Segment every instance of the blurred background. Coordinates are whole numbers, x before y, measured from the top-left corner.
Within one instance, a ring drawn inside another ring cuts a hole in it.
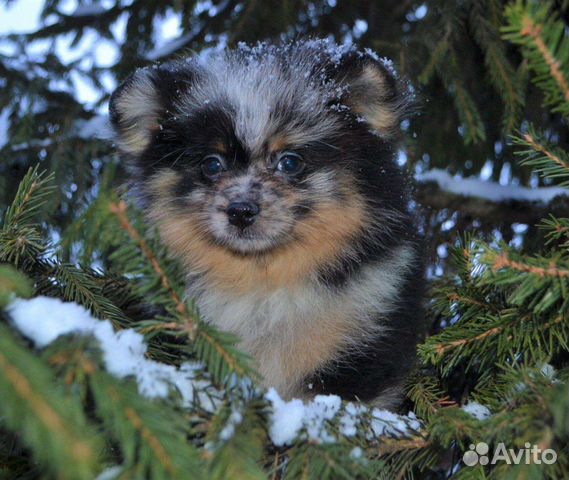
[[[531,122],[541,127],[551,142],[567,148],[569,132],[561,117],[542,108],[543,96],[529,81],[525,60],[501,37],[503,2],[496,0],[459,1],[361,0],[227,0],[205,1],[179,0],[112,0],[98,1],[54,0],[0,0],[0,215],[5,210],[27,168],[38,163],[55,174],[58,187],[46,227],[55,241],[61,238],[103,187],[118,186],[124,181],[124,172],[108,137],[107,106],[110,92],[135,68],[187,54],[206,54],[244,42],[291,39],[309,36],[326,37],[372,49],[393,60],[400,74],[408,78],[416,91],[417,101],[415,114],[401,125],[405,137],[397,161],[416,178],[417,209],[429,248],[431,279],[447,273],[447,248],[465,231],[493,241],[504,240],[519,249],[535,250],[541,239],[535,223],[549,212],[558,214],[569,209],[567,199],[540,196],[542,181],[517,164],[507,139]],[[75,258],[73,243],[81,237],[76,234],[64,250],[67,259],[105,266],[105,256],[93,249]],[[567,25],[569,1],[553,2]],[[525,186],[538,194],[534,200]]]

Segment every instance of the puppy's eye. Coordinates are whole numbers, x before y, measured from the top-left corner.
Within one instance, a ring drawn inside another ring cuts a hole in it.
[[[225,164],[223,158],[219,155],[213,154],[205,157],[202,162],[201,167],[204,174],[208,177],[214,177],[222,172],[226,170]]]
[[[303,159],[300,155],[293,152],[283,152],[278,156],[277,170],[283,173],[290,175],[298,174],[303,169],[304,165]]]

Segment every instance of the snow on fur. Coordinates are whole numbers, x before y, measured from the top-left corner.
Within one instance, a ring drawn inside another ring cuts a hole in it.
[[[30,300],[18,299],[9,306],[8,311],[14,325],[21,333],[32,341],[37,348],[44,348],[59,337],[66,334],[91,335],[95,337],[103,353],[104,364],[107,371],[118,378],[133,377],[137,380],[139,393],[148,398],[165,398],[175,388],[182,397],[182,404],[189,407],[197,402],[203,408],[209,411],[214,411],[216,407],[214,400],[214,389],[207,381],[195,379],[201,366],[195,363],[184,363],[179,368],[145,358],[147,348],[142,335],[131,328],[115,332],[109,320],[97,320],[83,307],[75,303],[65,302],[55,298],[39,296]]]

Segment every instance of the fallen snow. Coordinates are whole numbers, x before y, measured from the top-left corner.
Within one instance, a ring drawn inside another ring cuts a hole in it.
[[[367,437],[373,437],[388,436],[395,437],[408,435],[410,430],[417,431],[420,427],[420,423],[413,412],[409,412],[409,414],[404,416],[396,414],[390,411],[383,409],[374,408],[371,413],[372,417],[371,424],[371,435]]]
[[[472,401],[462,407],[462,410],[471,415],[478,420],[484,420],[490,417],[491,413],[489,409],[485,406],[477,402]]]
[[[361,415],[367,411],[367,409],[365,406],[357,404],[351,402],[346,405],[342,416],[340,419],[340,424],[341,432],[344,436],[351,437],[356,435],[358,426],[361,421]]]
[[[121,465],[117,465],[105,469],[94,479],[97,480],[113,480],[117,478],[123,473],[124,467]]]
[[[271,419],[271,423],[269,431],[271,439],[276,446],[282,446],[291,443],[298,435],[303,426],[304,412],[304,403],[299,399],[294,399],[288,402],[281,399],[281,398],[275,389],[271,388],[267,393],[265,398],[272,403],[273,412]]]
[[[540,370],[541,374],[545,377],[553,381],[557,380],[556,379],[556,370],[551,364],[545,363],[544,363]]]
[[[17,299],[8,307],[8,313],[14,326],[38,348],[44,348],[61,336],[70,334],[94,336],[102,350],[105,369],[118,378],[135,377],[140,394],[148,398],[167,398],[174,389],[178,392],[184,407],[198,406],[210,412],[215,412],[220,404],[220,393],[208,382],[198,378],[202,368],[200,364],[187,362],[178,367],[154,361],[146,358],[147,347],[141,334],[132,329],[114,330],[109,320],[97,320],[82,305],[53,298],[40,296],[29,300]],[[271,440],[277,446],[289,445],[298,438],[320,443],[335,443],[339,436],[354,437],[359,431],[369,439],[384,436],[398,437],[407,436],[422,427],[412,411],[407,415],[399,415],[389,411],[353,403],[343,404],[338,395],[318,395],[305,404],[301,399],[283,400],[272,387],[264,396],[272,407],[269,429]],[[220,440],[227,441],[234,435],[235,427],[243,420],[242,413],[234,408],[220,434]],[[358,450],[353,455],[358,456]]]
[[[436,182],[441,190],[468,197],[475,197],[480,198],[494,202],[521,201],[548,203],[558,196],[569,196],[569,189],[558,187],[545,187],[533,188],[511,185],[503,185],[474,178],[466,178],[454,177],[444,170],[440,169],[433,169],[426,172],[416,174],[415,178],[419,183]]]
[[[0,111],[0,149],[8,142],[8,132],[10,125],[9,117],[10,115],[10,111],[7,107],[6,109]]]
[[[131,328],[115,332],[109,320],[97,320],[83,306],[70,302],[64,302],[55,298],[39,296],[30,300],[17,299],[7,309],[15,327],[39,348],[44,348],[59,337],[67,334],[90,335],[95,337],[103,353],[103,358],[106,370],[118,378],[135,377],[140,394],[148,398],[166,398],[172,390],[177,390],[181,397],[183,406],[188,407],[196,404],[208,411],[216,411],[215,389],[207,381],[196,379],[201,367],[198,363],[185,363],[178,367],[150,360],[145,356],[147,348],[142,335]]]
[[[380,436],[399,437],[408,436],[420,429],[421,425],[412,411],[407,415],[399,415],[389,411],[376,408],[371,409],[362,404],[346,403],[343,409],[340,397],[333,395],[316,395],[312,401],[305,403],[298,399],[286,401],[281,398],[274,388],[270,388],[264,397],[272,404],[272,412],[270,420],[269,432],[272,442],[277,446],[291,445],[297,438],[305,439],[317,443],[335,443],[339,434],[348,437],[354,437],[358,430],[364,433],[369,440]],[[332,427],[332,420],[337,420],[340,427],[337,433]]]

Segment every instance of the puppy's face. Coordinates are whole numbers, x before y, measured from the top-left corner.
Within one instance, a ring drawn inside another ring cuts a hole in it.
[[[341,230],[343,237],[355,236],[365,226],[370,207],[385,198],[387,207],[390,195],[388,177],[380,182],[382,156],[391,155],[393,133],[397,130],[404,99],[388,69],[371,54],[363,54],[348,48],[338,49],[325,42],[306,42],[282,47],[263,47],[251,50],[243,49],[204,61],[190,59],[136,72],[114,94],[111,103],[112,120],[117,130],[119,147],[134,160],[135,179],[150,217],[172,233],[166,236],[175,248],[222,248],[239,255],[260,255],[311,238],[323,243],[338,241],[330,231]],[[339,227],[330,229],[330,222],[337,222]]]

